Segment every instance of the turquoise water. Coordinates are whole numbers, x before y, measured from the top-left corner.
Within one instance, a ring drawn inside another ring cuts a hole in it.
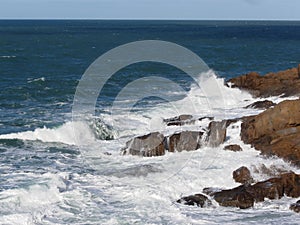
[[[111,141],[100,140],[103,123],[112,122],[104,119],[116,95],[130,82],[143,77],[158,76],[170,79],[180,85],[189,95],[194,95],[190,78],[181,71],[170,66],[154,63],[140,63],[126,67],[112,77],[102,91],[97,103],[97,114],[104,117],[91,124],[72,124],[71,119],[72,106],[76,87],[83,73],[96,58],[113,48],[129,42],[143,40],[161,40],[173,42],[188,48],[200,56],[219,78],[228,79],[247,72],[256,71],[263,74],[297,66],[300,61],[300,22],[207,21],[34,21],[1,21],[0,22],[0,203],[0,224],[19,224],[22,220],[29,224],[174,224],[233,223],[238,224],[242,221],[249,223],[274,223],[283,222],[292,223],[295,218],[288,208],[289,199],[280,200],[241,212],[240,210],[218,208],[217,212],[210,209],[202,211],[197,208],[188,208],[172,204],[181,194],[189,194],[200,191],[205,184],[194,180],[192,173],[201,170],[211,175],[223,174],[226,179],[234,167],[222,165],[205,170],[195,162],[188,166],[186,171],[176,177],[176,182],[185,187],[175,187],[174,183],[159,185],[160,190],[155,194],[156,188],[145,182],[145,177],[159,179],[177,160],[181,162],[183,157],[189,153],[169,155],[158,159],[141,159],[119,156],[119,150],[130,136],[147,132],[144,126],[158,114],[162,117],[168,117],[169,113],[161,106],[159,113],[153,113],[150,109],[162,103],[161,99],[152,98],[141,100],[136,106],[136,113],[132,121],[112,131],[117,138]],[[243,111],[244,100],[253,101],[250,96],[236,92],[231,93],[237,100],[231,106],[231,116],[250,113]],[[236,166],[261,160],[254,150],[246,146],[249,151],[244,152]],[[71,137],[72,129],[79,129],[87,145],[79,148]],[[101,148],[95,156],[97,163],[91,163],[82,152],[88,149],[95,151],[99,146],[94,143],[100,143]],[[235,186],[231,181],[217,179],[206,184],[226,187]],[[199,150],[196,154],[196,158],[214,157]],[[265,161],[264,163],[280,163],[289,169],[289,165],[279,161]],[[220,115],[223,109],[213,110],[214,115]],[[181,93],[168,93],[181,99]],[[121,113],[119,120],[128,120]],[[141,91],[144,87],[137,86],[135,91]],[[233,132],[234,139],[238,139],[238,133]],[[109,152],[113,156],[108,156],[105,152]],[[136,183],[142,183],[143,189]]]

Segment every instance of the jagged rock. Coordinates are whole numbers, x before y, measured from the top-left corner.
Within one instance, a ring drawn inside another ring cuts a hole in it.
[[[246,108],[264,109],[267,109],[271,107],[277,105],[271,101],[267,100],[263,100],[265,101],[258,101],[251,104],[245,107]]]
[[[216,147],[225,142],[226,136],[227,120],[222,120],[224,121],[214,121],[210,122],[208,129],[209,131],[207,136],[208,140],[208,145],[212,147]]]
[[[162,120],[168,125],[166,126],[180,126],[188,124],[194,124],[195,122],[195,118],[194,120],[192,115],[181,115],[179,116],[178,116],[171,118]]]
[[[300,100],[286,100],[273,107],[268,109],[257,116],[245,117],[241,126],[241,138],[246,144],[250,144],[265,155],[276,155],[293,163],[300,166]]]
[[[202,194],[197,194],[188,196],[184,197],[180,198],[182,199],[177,200],[177,203],[181,203],[186,205],[190,205],[197,206],[202,208],[206,206],[208,206],[212,204],[210,200],[205,196]]]
[[[300,175],[291,172],[282,174],[280,176],[263,181],[252,185],[250,184],[245,184],[232,189],[226,190],[216,191],[212,188],[208,188],[204,189],[206,193],[213,197],[221,206],[225,206],[238,207],[242,209],[248,208],[253,206],[254,202],[259,202],[264,201],[265,198],[274,199],[279,199],[285,195],[291,197],[295,198],[300,197]]]
[[[237,207],[243,209],[253,207],[254,203],[254,199],[253,196],[246,191],[246,186],[242,185],[241,186],[228,190],[223,190],[219,192],[214,193],[213,196],[216,201],[222,206],[231,207]]]
[[[165,139],[163,135],[162,134],[158,132],[154,132],[149,134],[137,137],[134,138],[126,143],[126,147],[123,151],[124,154],[128,154],[142,156],[147,157],[156,156],[160,156],[165,154],[164,139]]]
[[[298,68],[294,68],[279,72],[275,73],[271,73],[261,76],[257,73],[253,72],[243,75],[239,77],[233,78],[228,81],[229,85],[227,86],[236,87],[247,90],[256,97],[264,97],[284,95],[285,96],[290,96],[299,95],[300,91],[299,67],[299,66]]]
[[[228,145],[224,147],[224,150],[235,151],[233,152],[242,151],[242,149],[240,145],[234,144],[232,145]]]
[[[203,134],[203,132],[193,131],[182,131],[184,132],[176,133],[174,134],[169,137],[169,151],[172,152],[178,151],[179,152],[184,151],[182,150],[190,151],[199,149],[201,145],[201,138]]]
[[[290,210],[292,210],[297,213],[300,213],[300,200],[299,200],[295,203],[290,205]]]
[[[202,191],[203,193],[209,196],[213,196],[216,192],[219,192],[223,190],[219,188],[210,187],[206,187],[208,188],[204,188]]]
[[[250,170],[246,167],[243,166],[237,169],[238,170],[233,171],[233,179],[238,183],[246,184],[250,184],[253,183],[253,179],[251,175]]]

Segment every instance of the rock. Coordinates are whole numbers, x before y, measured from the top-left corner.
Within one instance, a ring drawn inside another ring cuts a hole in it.
[[[224,150],[235,151],[233,152],[242,151],[242,149],[240,145],[234,144],[232,145],[228,145],[224,147]]]
[[[219,121],[214,121],[210,122],[208,129],[209,131],[207,137],[208,141],[208,145],[212,147],[217,147],[225,141],[226,137],[227,120],[225,120],[218,122]]]
[[[249,169],[246,167],[243,166],[237,169],[238,170],[233,171],[233,178],[235,181],[235,182],[243,184],[250,184],[254,182]]]
[[[285,195],[289,197],[293,197],[295,198],[300,197],[300,175],[291,172],[280,175],[280,176],[272,178],[265,181],[259,182],[253,185],[249,184],[245,184],[232,189],[226,190],[216,191],[211,188],[203,189],[211,196],[222,206],[238,207],[242,209],[248,208],[253,206],[254,202],[259,202],[264,201],[265,198],[274,199],[279,199]]]
[[[227,86],[236,87],[249,91],[253,96],[258,97],[264,97],[284,95],[285,96],[290,96],[299,95],[300,91],[299,67],[299,66],[298,68],[294,68],[279,72],[275,73],[270,73],[260,77],[260,74],[253,72],[234,78],[233,78],[228,81],[229,85]]]
[[[216,192],[219,192],[223,190],[219,188],[210,187],[206,187],[208,188],[204,188],[202,192],[207,195],[209,196],[213,196]]]
[[[180,198],[182,199],[177,200],[177,203],[181,203],[181,204],[197,206],[202,208],[206,206],[208,206],[212,204],[210,200],[205,196],[202,194],[194,194],[196,195],[192,195],[185,197]]]
[[[300,78],[300,65],[299,63],[297,68],[298,72],[298,78]]]
[[[297,213],[300,213],[300,200],[299,200],[295,203],[290,205],[290,210],[292,210]]]
[[[168,125],[166,126],[180,126],[188,124],[194,124],[195,122],[195,120],[194,120],[192,115],[181,115],[179,116],[167,119],[162,120]]]
[[[126,147],[123,151],[124,154],[128,154],[142,156],[147,157],[156,156],[160,156],[165,154],[164,141],[164,137],[161,133],[157,132],[155,132],[149,134],[137,137],[134,138],[126,143]]]
[[[258,115],[244,118],[241,127],[241,138],[246,144],[250,144],[265,155],[276,155],[293,163],[296,165],[300,166],[300,99],[296,100],[287,100],[280,103],[272,108],[270,108]]]
[[[271,101],[267,100],[263,100],[265,101],[258,101],[251,104],[245,107],[246,108],[264,109],[267,109],[271,107],[277,105]]]
[[[179,152],[184,151],[182,150],[190,151],[199,149],[201,145],[201,138],[203,134],[203,132],[193,131],[181,131],[183,132],[172,134],[169,138],[169,151],[172,152],[178,151]]]
[[[213,197],[221,206],[232,207],[237,207],[243,209],[253,207],[254,203],[254,199],[253,196],[246,191],[246,186],[242,185],[241,186],[228,190],[223,190],[219,192],[214,193]]]

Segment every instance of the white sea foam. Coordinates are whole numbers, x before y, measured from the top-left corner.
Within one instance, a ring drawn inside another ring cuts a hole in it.
[[[41,77],[39,78],[34,78],[36,79],[30,78],[28,79],[27,83],[37,82],[40,81],[44,82],[46,79],[45,77]]]
[[[183,114],[195,114],[199,116],[213,116],[217,119],[234,118],[261,112],[261,110],[243,108],[259,99],[253,99],[249,94],[238,89],[232,89],[223,85],[223,80],[219,78],[215,80],[209,80],[204,84],[206,88],[211,89],[218,85],[218,92],[223,95],[213,95],[207,96],[199,87],[193,86],[183,99],[173,102],[160,104],[151,109],[146,109],[141,112],[132,112],[119,108],[118,114],[108,115],[102,115],[103,120],[114,127],[117,132],[115,141],[96,140],[93,128],[86,122],[68,122],[57,128],[39,128],[33,131],[2,135],[0,137],[10,139],[14,138],[47,142],[61,142],[72,145],[80,143],[86,143],[80,149],[82,153],[78,160],[84,159],[85,165],[91,167],[97,172],[93,173],[79,174],[71,171],[73,178],[70,182],[74,189],[59,193],[60,188],[66,189],[64,181],[55,174],[45,185],[38,182],[26,188],[22,188],[0,192],[0,220],[10,224],[17,224],[23,222],[30,224],[39,223],[58,224],[67,218],[73,218],[79,224],[118,224],[123,223],[136,224],[232,224],[251,223],[255,224],[286,223],[293,223],[298,220],[297,216],[291,213],[288,208],[295,199],[287,198],[255,204],[254,208],[242,211],[238,209],[220,207],[215,201],[211,208],[204,209],[176,204],[176,200],[182,196],[199,193],[206,187],[231,188],[238,185],[232,178],[232,172],[241,166],[247,166],[251,171],[255,180],[268,179],[267,175],[255,169],[262,165],[300,172],[300,170],[278,158],[265,158],[260,156],[260,152],[243,143],[240,138],[240,122],[230,125],[227,130],[227,139],[224,144],[216,148],[205,147],[193,152],[168,153],[160,157],[143,158],[134,156],[121,156],[119,150],[130,137],[156,130],[162,131],[166,134],[170,134],[178,129],[199,129],[199,126],[206,126],[209,121],[198,122],[194,126],[178,127],[167,127],[163,124],[162,119]],[[238,144],[244,149],[240,152],[223,151],[223,147],[229,144]],[[274,97],[267,98],[277,103],[285,99]],[[193,102],[194,107],[189,107],[189,102]],[[113,155],[105,155],[104,152],[108,152]]]
[[[10,139],[33,140],[37,140],[45,142],[59,142],[67,144],[74,145],[78,142],[76,138],[79,138],[84,144],[84,142],[88,143],[94,141],[94,136],[92,132],[87,123],[83,122],[67,122],[59,127],[50,129],[45,127],[43,128],[38,128],[33,131],[28,131],[16,133],[6,134],[0,135],[0,139]]]

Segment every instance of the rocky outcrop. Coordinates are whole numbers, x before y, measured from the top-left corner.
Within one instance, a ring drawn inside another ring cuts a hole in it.
[[[264,97],[284,95],[285,96],[292,96],[300,94],[300,86],[299,69],[299,65],[298,68],[294,68],[279,72],[275,73],[270,73],[263,76],[255,72],[253,72],[234,78],[230,79],[228,82],[228,86],[235,87],[249,91],[253,96],[258,97]]]
[[[162,120],[166,123],[167,126],[180,126],[190,124],[194,124],[195,122],[195,118],[194,120],[192,115],[181,115],[179,116],[178,116],[171,118]]]
[[[243,209],[249,208],[253,206],[255,202],[261,202],[265,200],[265,198],[272,199],[281,199],[284,195],[295,198],[300,197],[300,175],[292,172],[289,172],[273,178],[260,182],[253,184],[244,184],[235,188],[226,190],[221,190],[209,188],[202,189],[204,190],[202,191],[210,196],[222,206],[231,207],[237,207]],[[192,196],[188,196],[190,200],[193,199]]]
[[[205,195],[201,194],[194,194],[196,195],[192,195],[180,198],[181,199],[177,200],[177,203],[181,203],[181,204],[197,206],[202,208],[206,206],[208,206],[212,204],[210,200]]]
[[[207,137],[208,141],[208,145],[212,147],[216,147],[225,142],[226,138],[226,129],[228,125],[228,121],[226,120],[222,120],[224,121],[213,121],[209,123],[208,129],[209,131]]]
[[[126,146],[124,150],[123,148],[123,154],[128,154],[142,156],[147,157],[156,156],[160,156],[165,154],[165,148],[164,143],[165,139],[163,135],[158,132],[154,132],[156,133],[152,133],[134,138],[126,143]]]
[[[263,100],[265,101],[258,101],[251,104],[245,107],[246,108],[262,109],[267,109],[271,107],[277,105],[271,101],[267,100]]]
[[[250,184],[254,182],[249,169],[247,167],[243,166],[237,169],[238,170],[233,171],[233,178],[235,181],[235,182],[243,184]]]
[[[256,116],[244,118],[241,127],[241,138],[245,143],[250,144],[266,155],[276,155],[289,161],[299,166],[300,164],[300,100],[288,100],[280,103],[273,108],[267,110]]]
[[[251,194],[247,192],[247,187],[243,185],[240,186],[229,190],[224,190],[217,192],[213,194],[213,198],[219,203],[219,205],[227,207],[237,207],[243,209],[253,207],[255,199],[254,198]]]
[[[300,200],[297,201],[297,202],[290,205],[290,210],[292,210],[297,213],[300,213]]]
[[[203,134],[203,132],[193,131],[182,131],[184,132],[176,133],[174,134],[169,137],[169,152],[176,152],[174,151],[180,152],[184,150],[189,151],[196,150],[200,148],[201,144],[201,138]]]
[[[242,151],[242,149],[240,145],[234,144],[232,145],[228,145],[224,147],[224,151],[225,150],[237,152],[238,151]]]

